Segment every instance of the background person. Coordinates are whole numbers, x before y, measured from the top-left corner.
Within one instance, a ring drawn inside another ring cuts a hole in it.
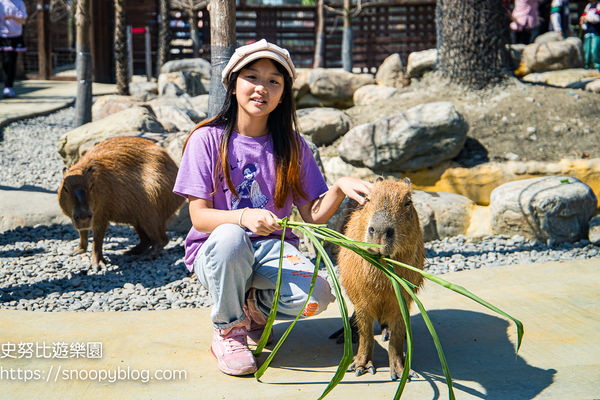
[[[5,75],[5,79],[3,93],[3,97],[8,98],[15,97],[15,93],[13,88],[16,70],[17,53],[26,51],[23,40],[23,26],[27,17],[27,13],[25,3],[21,0],[0,0],[0,52],[2,55],[2,62]]]

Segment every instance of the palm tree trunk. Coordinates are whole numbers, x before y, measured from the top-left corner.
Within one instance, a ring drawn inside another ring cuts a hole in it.
[[[235,25],[236,9],[235,0],[211,0],[209,5],[211,36],[211,78],[209,104],[209,115],[212,116],[216,115],[220,109],[224,101],[226,92],[221,80],[221,73],[233,53],[235,49],[236,38]]]
[[[170,32],[169,27],[169,15],[170,7],[169,0],[159,0],[159,26],[157,71],[156,75],[159,76],[161,67],[168,61],[169,55]]]
[[[325,23],[324,0],[317,0],[316,5],[317,20],[317,24],[315,36],[315,48],[314,53],[313,68],[318,68],[323,67],[324,63],[323,55],[324,53],[324,38],[325,32],[324,27]]]
[[[343,13],[343,26],[342,49],[342,59],[343,69],[348,72],[352,72],[353,63],[352,58],[352,4],[351,0],[344,0]]]
[[[124,0],[114,0],[115,16],[114,42],[115,62],[115,69],[117,88],[117,93],[121,95],[129,95],[129,81],[127,53],[127,31],[126,18],[124,8]]]
[[[90,4],[89,0],[79,0],[77,3],[76,20],[77,27],[76,38],[76,65],[77,87],[77,94],[75,108],[75,127],[79,126],[91,121],[92,90],[92,76],[93,68],[91,55],[90,51],[91,47],[90,42]]]
[[[436,13],[437,37],[437,48],[438,54],[437,69],[453,83],[479,89],[498,83],[509,76],[509,59],[506,47],[509,38],[508,23],[508,15],[502,5],[502,0],[437,0]]]

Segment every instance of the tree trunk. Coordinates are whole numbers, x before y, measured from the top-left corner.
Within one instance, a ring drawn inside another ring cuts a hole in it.
[[[190,35],[192,40],[193,48],[193,57],[196,58],[200,57],[200,38],[198,26],[199,19],[197,10],[192,9],[190,12],[189,22],[190,24]],[[211,20],[211,27],[212,25],[212,18]],[[234,17],[235,19],[235,12]]]
[[[117,93],[120,95],[129,95],[129,83],[128,62],[127,57],[128,53],[127,48],[127,26],[124,5],[124,0],[114,0],[115,16],[114,41],[115,65],[115,70],[117,89]]]
[[[77,5],[76,17],[77,31],[76,37],[77,41],[76,46],[76,65],[77,87],[77,93],[75,109],[75,127],[91,122],[92,89],[92,60],[90,50],[90,27],[89,0],[78,0]]]
[[[506,47],[509,37],[508,24],[508,15],[502,5],[502,0],[437,0],[436,13],[437,37],[437,69],[453,83],[478,89],[497,84],[509,75],[509,56]]]
[[[317,20],[317,24],[315,36],[315,46],[314,55],[313,68],[321,68],[324,64],[324,60],[323,56],[324,52],[324,39],[325,31],[324,29],[325,21],[324,0],[317,0],[316,5]]]
[[[343,13],[343,26],[342,49],[342,59],[343,69],[348,72],[352,72],[352,39],[352,4],[351,0],[344,0]]]
[[[216,115],[222,106],[224,101],[226,92],[221,80],[221,75],[222,71],[229,60],[235,49],[236,34],[235,29],[235,21],[236,13],[235,0],[211,0],[209,7],[210,16],[211,40],[211,78],[209,104],[209,115],[212,116]]]
[[[161,67],[168,61],[169,55],[170,34],[169,25],[169,15],[170,7],[169,0],[159,0],[159,22],[158,45],[158,50],[157,67],[156,76],[159,76]]]

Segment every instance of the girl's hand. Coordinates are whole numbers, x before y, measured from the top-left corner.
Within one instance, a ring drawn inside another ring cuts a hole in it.
[[[335,182],[334,186],[336,186],[348,197],[356,201],[361,205],[364,205],[365,201],[365,197],[369,194],[374,184],[357,178],[351,177],[342,177]]]
[[[248,209],[242,210],[243,213],[240,220],[241,225],[258,235],[266,236],[276,230],[281,229],[281,226],[276,222],[277,216],[270,211],[263,209],[246,208]]]

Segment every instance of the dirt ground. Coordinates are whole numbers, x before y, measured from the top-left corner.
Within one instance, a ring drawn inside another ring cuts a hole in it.
[[[511,79],[501,86],[481,91],[466,91],[443,82],[435,73],[429,73],[421,79],[400,90],[400,94],[392,98],[365,106],[355,106],[345,111],[353,118],[355,124],[370,122],[425,102],[446,101],[452,102],[469,124],[468,138],[464,148],[455,160],[461,165],[467,167],[490,161],[520,160],[525,161],[558,161],[564,158],[600,158],[600,94],[577,89],[556,88],[544,85],[524,83],[516,79]]]

